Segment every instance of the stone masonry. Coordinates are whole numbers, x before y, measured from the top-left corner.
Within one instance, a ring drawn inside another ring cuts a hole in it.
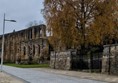
[[[42,54],[41,54],[44,49],[47,49],[48,51],[48,43],[46,35],[46,26],[42,24],[42,25],[37,26],[33,26],[23,30],[17,31],[16,32],[14,31],[11,33],[9,33],[5,34],[5,39],[4,54],[4,62],[17,62],[19,60],[23,61],[27,61],[30,58],[36,62],[41,62],[39,61],[42,56]],[[1,47],[2,45],[2,35],[0,35],[0,48],[3,48]],[[48,56],[48,55],[44,57],[46,58],[50,57]]]
[[[114,75],[118,75],[118,44],[113,44],[109,45],[105,45],[104,48],[103,54],[102,65],[102,73],[109,73]]]
[[[70,70],[72,69],[72,63],[73,61],[78,59],[76,55],[77,52],[76,51],[72,51],[68,50],[69,51],[59,52],[53,52],[55,51],[51,52],[50,61],[50,67],[56,69]],[[75,64],[76,64],[76,63],[75,62]]]

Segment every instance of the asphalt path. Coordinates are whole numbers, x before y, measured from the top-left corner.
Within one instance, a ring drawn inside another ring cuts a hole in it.
[[[5,72],[15,76],[26,81],[30,83],[105,83],[107,82],[95,81],[96,80],[83,79],[74,77],[61,75],[51,73],[43,72],[45,71],[40,71],[32,70],[27,68],[23,69],[25,68],[19,68],[8,66],[3,66],[3,69]]]

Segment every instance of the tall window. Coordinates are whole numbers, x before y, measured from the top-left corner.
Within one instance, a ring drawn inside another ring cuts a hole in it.
[[[42,37],[42,28],[40,31],[40,37]]]
[[[30,54],[30,46],[28,46],[28,57]]]
[[[26,55],[26,47],[24,47],[23,50],[24,51],[24,55]]]
[[[28,39],[30,39],[30,32],[29,29],[27,35]]]
[[[32,30],[30,30],[30,39],[32,39]]]
[[[34,35],[36,39],[37,30],[38,29],[34,28]]]
[[[40,55],[40,45],[38,45],[38,52]]]
[[[35,55],[35,45],[33,45],[33,55]]]

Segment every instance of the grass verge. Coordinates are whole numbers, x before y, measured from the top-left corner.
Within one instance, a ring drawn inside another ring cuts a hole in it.
[[[9,63],[5,63],[4,65],[16,67],[21,68],[48,68],[49,66],[49,64],[19,64]]]

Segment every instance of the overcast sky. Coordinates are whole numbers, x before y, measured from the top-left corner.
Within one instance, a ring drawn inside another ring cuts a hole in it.
[[[43,21],[43,23],[45,22],[42,14],[41,13],[41,9],[43,9],[43,1],[45,0],[0,0],[0,34],[2,34],[3,20],[3,16],[5,12],[6,16],[6,19],[12,19],[17,21],[16,23],[8,22],[6,20],[5,24],[6,22],[5,33],[13,32],[11,31],[15,30],[17,31],[19,30],[27,28],[28,23],[34,21],[38,21],[36,22]]]

